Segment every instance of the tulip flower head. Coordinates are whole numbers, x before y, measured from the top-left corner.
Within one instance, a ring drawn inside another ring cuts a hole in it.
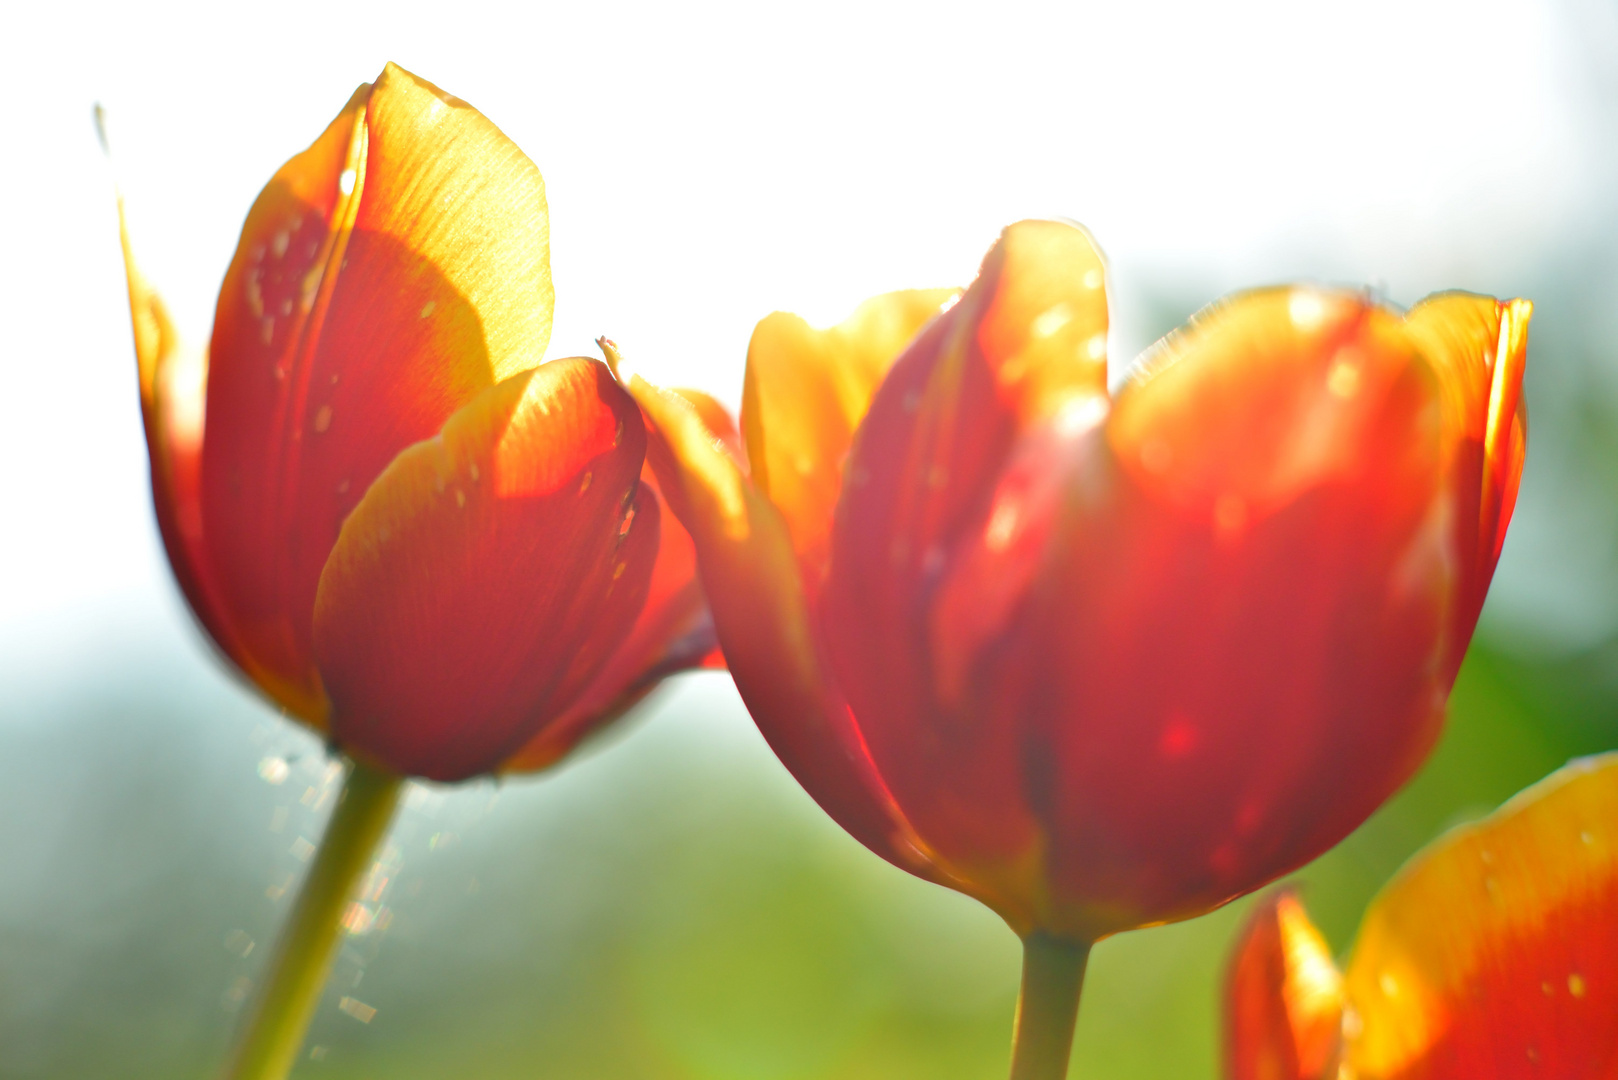
[[[1455,830],[1416,855],[1375,900],[1366,914],[1346,973],[1340,972],[1296,896],[1284,891],[1261,902],[1250,918],[1232,959],[1226,993],[1226,1075],[1232,1080],[1465,1080],[1478,1077],[1589,1080],[1611,1077],[1618,1066],[1618,754],[1577,761],[1521,793],[1487,820]]]
[[[1529,304],[1460,294],[1437,295],[1403,316],[1357,293],[1310,287],[1260,289],[1219,302],[1155,347],[1115,396],[1108,392],[1105,266],[1087,234],[1068,224],[1032,220],[1008,227],[965,293],[912,292],[877,297],[830,331],[778,313],[760,323],[750,346],[742,418],[752,480],[727,463],[689,407],[639,380],[630,386],[660,429],[651,457],[694,541],[721,643],[741,694],[775,752],[820,805],[871,849],[900,866],[984,900],[1018,931],[1074,942],[1201,914],[1304,863],[1338,842],[1410,776],[1436,741],[1447,695],[1478,615],[1514,503],[1527,428],[1520,392]]]
[[[251,209],[221,290],[207,359],[184,353],[158,299],[128,258],[142,399],[158,518],[173,569],[197,617],[223,654],[271,699],[351,753],[394,772],[450,781],[496,769],[545,766],[669,672],[711,651],[690,541],[642,477],[646,435],[641,412],[599,361],[573,358],[542,364],[553,311],[546,196],[538,168],[487,119],[461,101],[390,63],[374,84],[362,86],[322,135],[277,172]]]

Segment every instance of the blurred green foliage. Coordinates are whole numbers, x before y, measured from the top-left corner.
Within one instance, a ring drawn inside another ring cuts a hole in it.
[[[697,675],[677,683],[644,715],[552,776],[415,792],[382,856],[390,877],[375,912],[387,928],[348,939],[297,1076],[338,1078],[475,1076],[695,1080],[984,1080],[1004,1074],[1019,958],[1014,936],[977,904],[909,877],[865,852],[820,814],[764,747],[723,675]],[[285,912],[303,841],[317,839],[333,788],[322,750],[212,671],[182,634],[114,647],[118,663],[96,680],[13,680],[0,787],[0,847],[13,871],[0,884],[0,1074],[9,1077],[207,1077],[223,1053],[241,996]],[[1570,757],[1618,742],[1605,651],[1530,661],[1483,645],[1474,648],[1458,685],[1445,742],[1419,778],[1341,846],[1298,875],[1333,946],[1346,949],[1365,901],[1407,855],[1446,827],[1484,811]],[[1226,950],[1244,903],[1198,920],[1112,938],[1095,951],[1075,1052],[1075,1076],[1206,1077],[1217,1074],[1218,987]],[[377,1010],[366,1023],[339,1007],[345,998]]]

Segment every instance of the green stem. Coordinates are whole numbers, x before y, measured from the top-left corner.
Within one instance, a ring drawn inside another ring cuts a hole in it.
[[[228,1080],[284,1080],[295,1061],[331,968],[343,913],[395,813],[403,778],[353,761],[315,859],[279,939],[251,1013],[223,1076]]]
[[[1014,1030],[1010,1080],[1062,1080],[1066,1077],[1079,1004],[1080,992],[1091,946],[1056,938],[1036,931],[1024,939],[1024,961],[1021,988]]]

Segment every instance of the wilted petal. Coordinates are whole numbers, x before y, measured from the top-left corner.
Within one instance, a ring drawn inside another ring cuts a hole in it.
[[[639,412],[600,362],[575,359],[554,362],[496,384],[449,420],[441,436],[407,449],[386,469],[346,521],[320,582],[313,636],[333,708],[332,733],[344,746],[404,774],[454,780],[495,768],[576,698],[619,644],[643,606],[658,544],[657,499],[637,489],[646,440]]]
[[[543,184],[533,164],[478,112],[391,64],[373,87],[362,89],[316,143],[277,172],[249,214],[216,314],[208,392],[209,431],[203,454],[204,533],[229,617],[248,653],[298,691],[286,705],[316,722],[325,708],[309,639],[316,586],[341,523],[398,451],[437,432],[450,415],[500,378],[539,362],[548,336],[552,303]]]
[[[1227,975],[1225,1006],[1226,1036],[1226,1075],[1229,1080],[1338,1080],[1335,1068],[1340,1049],[1344,1001],[1342,978],[1323,939],[1294,893],[1282,890],[1260,902],[1249,917]]]
[[[1348,971],[1348,991],[1357,1015],[1347,1044],[1346,1063],[1361,1080],[1459,1080],[1555,1077],[1559,1080],[1608,1080],[1618,1068],[1618,754],[1578,761],[1522,793],[1485,821],[1455,831],[1412,861],[1375,901],[1365,918]]]

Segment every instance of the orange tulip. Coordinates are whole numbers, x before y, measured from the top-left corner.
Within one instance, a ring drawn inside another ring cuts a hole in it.
[[[599,361],[573,358],[542,364],[553,307],[544,183],[534,164],[478,111],[392,64],[372,85],[362,86],[316,142],[280,169],[253,205],[221,291],[207,360],[182,351],[162,306],[129,259],[130,292],[157,515],[173,569],[196,615],[218,647],[264,694],[348,752],[394,772],[451,781],[491,770],[546,766],[673,669],[700,661],[712,648],[689,539],[643,474],[645,430],[640,412]]]
[[[1369,908],[1345,975],[1340,973],[1296,897],[1284,892],[1258,906],[1237,946],[1227,985],[1226,1071],[1231,1080],[1458,1080],[1554,1077],[1558,1080],[1604,1080],[1618,1074],[1618,753],[1577,761],[1523,792],[1484,821],[1452,831],[1413,858]]]
[[[1060,983],[1100,936],[1206,912],[1306,862],[1343,838],[1406,779],[1429,752],[1498,555],[1519,479],[1527,425],[1520,395],[1529,304],[1445,293],[1402,317],[1357,294],[1308,287],[1259,290],[1222,301],[1156,347],[1115,398],[1107,392],[1104,264],[1085,232],[1063,223],[1029,221],[1007,228],[972,286],[940,315],[947,292],[895,293],[870,301],[843,325],[821,332],[781,313],[761,321],[750,345],[742,418],[752,482],[720,456],[690,408],[638,379],[629,385],[668,443],[650,455],[697,547],[700,572],[734,681],[767,740],[812,797],[859,840],[897,865],[980,898],[1029,941],[1069,943]]]

